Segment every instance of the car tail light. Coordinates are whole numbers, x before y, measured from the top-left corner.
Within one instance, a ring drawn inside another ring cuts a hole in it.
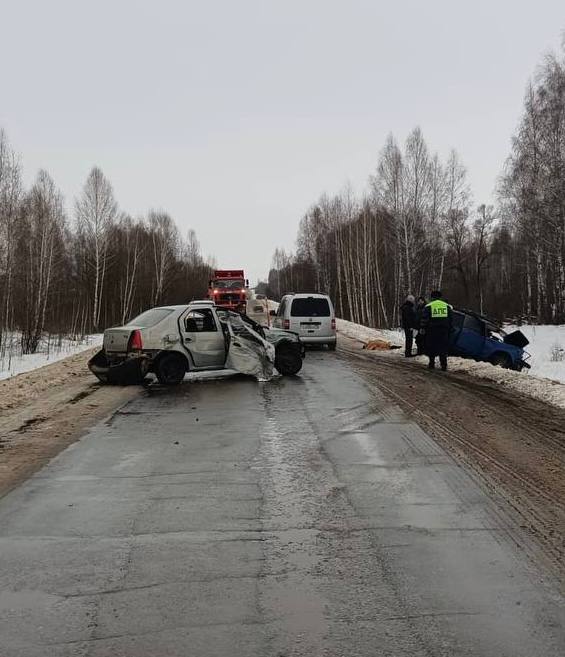
[[[283,327],[285,330],[289,330],[290,328],[290,320],[286,319],[283,322]]]
[[[336,322],[335,318],[332,318],[331,321],[331,328],[332,330],[336,330]]]
[[[129,340],[128,347],[128,351],[141,351],[143,347],[141,332],[138,330],[134,330],[131,335]]]

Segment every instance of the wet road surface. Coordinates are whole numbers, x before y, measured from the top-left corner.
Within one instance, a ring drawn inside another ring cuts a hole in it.
[[[299,377],[260,384],[244,379],[201,382],[172,390],[154,388],[94,429],[27,482],[0,500],[0,653],[3,657],[122,656],[132,657],[263,656],[431,656],[554,657],[564,655],[565,613],[561,596],[521,553],[512,538],[514,529],[472,476],[456,463],[428,435],[357,373],[351,364],[326,352],[311,352]]]

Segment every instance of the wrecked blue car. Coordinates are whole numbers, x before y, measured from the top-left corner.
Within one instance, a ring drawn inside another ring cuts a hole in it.
[[[495,322],[483,316],[468,310],[454,309],[452,331],[450,335],[450,355],[473,359],[477,361],[488,362],[494,365],[518,371],[531,366],[525,361],[531,356],[523,349],[530,342],[519,329],[508,334]]]

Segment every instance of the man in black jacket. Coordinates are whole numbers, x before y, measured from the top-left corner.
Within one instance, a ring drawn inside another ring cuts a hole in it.
[[[416,302],[416,322],[417,334],[415,338],[416,345],[417,349],[417,355],[421,355],[425,354],[425,335],[423,331],[422,324],[423,312],[427,302],[424,296],[419,296]]]
[[[405,357],[412,357],[413,335],[413,330],[417,327],[415,305],[415,300],[413,295],[408,295],[401,307],[401,327],[403,328],[405,335]]]

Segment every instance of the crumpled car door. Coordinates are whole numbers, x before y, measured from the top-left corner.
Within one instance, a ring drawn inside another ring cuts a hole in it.
[[[225,367],[256,378],[260,381],[267,381],[273,378],[275,354],[275,348],[248,325],[239,318],[230,317],[226,323],[229,333],[229,347]]]

